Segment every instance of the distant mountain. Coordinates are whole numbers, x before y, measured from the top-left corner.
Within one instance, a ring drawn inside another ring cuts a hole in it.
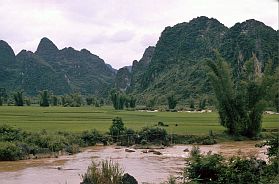
[[[212,18],[202,17],[198,17],[187,23],[181,23],[171,27],[166,27],[162,33],[159,40],[150,53],[147,62],[140,62],[134,61],[133,66],[130,92],[140,97],[139,99],[143,101],[155,96],[158,97],[160,103],[166,103],[166,96],[173,93],[177,99],[186,101],[191,98],[197,99],[205,97],[213,93],[208,81],[205,60],[214,58],[214,49],[218,49],[225,58],[232,65],[235,76],[242,66],[243,68],[243,63],[255,54],[260,63],[263,71],[266,62],[270,59],[274,62],[274,67],[278,65],[278,32],[260,22],[253,20],[248,20],[242,23],[238,23],[229,29],[217,20]]]
[[[155,47],[148,47],[139,61],[133,61],[132,66],[127,66],[122,68],[117,71],[103,61],[102,59],[85,49],[78,51],[70,47],[59,50],[52,41],[47,38],[43,38],[39,44],[35,53],[23,50],[16,56],[10,46],[5,41],[0,41],[0,88],[4,87],[10,91],[24,89],[24,91],[31,95],[35,95],[39,90],[48,89],[52,91],[56,94],[62,94],[74,92],[79,92],[83,94],[93,94],[106,97],[111,88],[115,88],[138,97],[138,102],[144,102],[151,98],[157,97],[160,103],[166,103],[166,97],[171,94],[174,94],[181,104],[192,98],[196,100],[200,98],[206,98],[212,95],[213,93],[207,77],[207,69],[205,61],[209,59],[214,59],[214,49],[218,49],[225,59],[229,62],[233,69],[233,75],[237,76],[241,70],[245,61],[255,55],[259,62],[262,71],[269,59],[273,62],[273,69],[279,65],[278,58],[278,44],[279,32],[266,25],[261,22],[251,19],[241,23],[236,23],[233,27],[229,28],[225,26],[216,19],[202,16],[194,19],[188,22],[178,24],[172,27],[166,27],[162,33]]]
[[[149,46],[145,51],[142,58],[139,61],[135,60],[133,62],[132,66],[126,66],[122,68],[119,69],[116,76],[115,85],[116,88],[122,91],[126,91],[127,93],[131,92],[132,88],[135,91],[136,88],[140,87],[140,78],[142,75],[145,69],[147,69],[148,66],[153,56],[155,47]]]
[[[14,76],[16,76],[18,72],[17,69],[16,62],[16,58],[15,54],[13,50],[5,41],[1,40],[0,41],[0,88],[3,87],[11,88],[14,82]]]
[[[0,43],[0,52],[1,74],[0,86],[12,91],[13,90],[19,90],[23,89],[28,95],[36,95],[41,90],[47,89],[51,91],[55,94],[62,94],[76,92],[83,94],[92,94],[101,96],[106,95],[112,86],[115,76],[115,71],[105,63],[102,59],[85,49],[78,51],[70,47],[59,50],[52,41],[47,38],[42,38],[35,53],[29,51],[23,50],[15,57],[13,50],[6,42],[2,41]]]
[[[130,89],[131,79],[131,71],[126,67],[122,67],[124,68],[120,68],[117,72],[115,80],[115,88],[119,90],[124,92],[128,91],[129,87]]]

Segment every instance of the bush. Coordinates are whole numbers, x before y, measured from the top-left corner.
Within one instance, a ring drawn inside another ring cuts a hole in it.
[[[121,146],[130,146],[136,143],[137,136],[136,132],[132,129],[128,128],[125,128],[122,135],[121,134],[120,142]]]
[[[167,99],[168,103],[169,109],[174,109],[175,108],[177,104],[177,100],[175,99],[173,95],[170,96],[169,95]]]
[[[12,161],[21,159],[23,157],[21,149],[15,144],[14,143],[6,142],[0,142],[0,160],[3,161]]]
[[[194,152],[195,154],[192,153],[192,159],[190,163],[190,165],[187,169],[187,172],[188,176],[191,180],[198,181],[201,183],[213,183],[218,181],[224,168],[223,163],[222,165],[223,158],[222,156],[217,154],[204,156],[202,155],[198,152]]]
[[[93,162],[92,163],[88,168],[86,173],[82,176],[83,182],[82,180],[81,184],[120,184],[122,179],[123,171],[119,166],[120,165],[111,161],[103,161],[97,164]]]
[[[71,144],[73,145],[68,145],[65,150],[67,152],[71,154],[74,154],[80,152],[80,148],[78,144]]]
[[[247,159],[247,158],[234,157],[226,161],[221,155],[208,153],[207,155],[202,155],[197,147],[194,147],[191,152],[191,156],[189,160],[188,164],[186,168],[186,176],[193,182],[199,183],[218,184],[226,183],[235,184],[242,184],[251,183],[255,184],[266,183],[274,183],[278,182],[278,160],[269,160],[272,162],[268,165],[265,161],[252,157]]]
[[[14,97],[15,106],[23,106],[24,104],[24,102],[23,91],[18,92],[14,93],[13,97]]]
[[[125,129],[124,124],[121,118],[117,117],[113,119],[112,125],[109,130],[110,134],[113,138],[114,141],[118,141],[120,136],[123,135]]]
[[[63,106],[66,107],[80,107],[82,104],[83,103],[81,95],[77,93],[75,93],[73,94],[65,95],[61,97],[61,101]]]
[[[82,132],[81,138],[83,142],[86,146],[93,146],[97,144],[98,142],[102,142],[102,136],[98,131],[94,129],[95,130],[87,131]]]
[[[13,141],[22,140],[25,136],[26,133],[24,132],[19,129],[17,129],[13,127],[12,127],[4,124],[0,126],[0,141]]]
[[[166,130],[160,127],[154,127],[150,128],[148,127],[144,127],[139,133],[139,142],[144,139],[145,140],[148,142],[155,143],[168,144],[168,135]]]
[[[44,90],[40,92],[39,93],[40,100],[39,105],[43,107],[48,107],[49,106],[50,96],[49,92],[46,90]]]
[[[222,183],[243,184],[250,183],[256,183],[254,184],[260,183],[261,178],[266,165],[265,161],[259,160],[255,158],[245,159],[237,157],[235,158],[231,158],[229,163],[227,167],[224,166],[225,170],[221,171],[224,172],[220,175],[219,182]]]

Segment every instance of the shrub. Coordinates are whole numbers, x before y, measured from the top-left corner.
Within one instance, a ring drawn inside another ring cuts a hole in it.
[[[123,134],[120,139],[121,145],[124,146],[130,146],[136,143],[137,136],[136,132],[132,129],[128,128],[125,128],[123,132]]]
[[[61,97],[61,101],[63,106],[66,107],[80,107],[82,104],[83,103],[81,95],[77,93],[75,93],[73,94],[65,95]]]
[[[124,173],[122,169],[120,168],[118,163],[114,163],[111,161],[103,161],[97,164],[94,162],[88,167],[87,171],[82,177],[83,181],[80,183],[85,184],[120,184],[121,182],[123,173]]]
[[[70,144],[72,145],[68,145],[65,150],[67,152],[71,154],[74,154],[79,152],[80,151],[79,147],[80,148],[78,144]]]
[[[123,133],[125,129],[124,124],[121,118],[117,117],[113,119],[112,125],[109,130],[110,134],[113,138],[114,141],[118,141],[119,137],[119,136],[123,135]]]
[[[11,141],[22,140],[24,136],[24,132],[23,132],[19,129],[14,128],[10,126],[4,124],[0,126],[0,141]]]
[[[15,144],[10,142],[0,142],[0,160],[5,161],[9,161],[18,160],[22,158],[23,157],[21,149]]]
[[[237,157],[235,158],[231,158],[226,168],[224,165],[224,169],[225,168],[222,172],[222,173],[219,178],[219,183],[228,183],[237,184],[256,183],[254,184],[260,183],[260,180],[262,176],[264,168],[266,167],[266,165],[265,161],[259,160],[255,158],[245,159]]]
[[[24,104],[24,102],[23,91],[18,92],[14,93],[13,98],[14,96],[14,101],[16,106],[23,106]]]
[[[167,144],[168,142],[168,135],[166,130],[160,127],[154,127],[150,128],[148,127],[144,127],[139,133],[139,141],[143,140],[143,139],[147,141],[148,142],[156,143]]]
[[[169,95],[167,99],[168,103],[169,109],[174,109],[175,108],[177,104],[177,100],[175,99],[173,95],[170,96]]]
[[[265,161],[252,157],[247,159],[247,158],[234,157],[226,161],[221,155],[208,153],[207,155],[202,155],[197,147],[194,147],[191,152],[191,156],[190,158],[185,172],[190,181],[194,181],[197,183],[201,183],[216,184],[220,183],[241,184],[251,183],[255,184],[266,183],[274,183],[278,182],[278,160],[271,160],[271,164],[267,164]]]
[[[213,183],[218,181],[222,171],[223,171],[224,166],[222,165],[223,157],[220,155],[216,154],[212,155],[210,154],[205,156],[201,155],[198,150],[197,152],[196,150],[191,152],[192,155],[189,167],[187,168],[187,172],[186,172],[188,176],[191,180],[197,181],[201,183]]]
[[[39,105],[43,107],[48,107],[49,106],[50,96],[49,92],[46,90],[42,90],[44,91],[39,92],[40,101]]]
[[[86,146],[93,146],[97,144],[95,143],[101,142],[102,138],[102,136],[98,131],[94,129],[95,130],[87,131],[82,132],[81,138],[83,142]]]

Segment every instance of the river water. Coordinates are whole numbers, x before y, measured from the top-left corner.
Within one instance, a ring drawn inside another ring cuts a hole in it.
[[[61,156],[57,158],[38,159],[7,162],[0,162],[0,183],[3,184],[78,184],[81,180],[81,175],[85,173],[92,160],[96,162],[105,159],[109,159],[119,163],[122,168],[128,173],[136,178],[141,184],[143,182],[156,184],[167,180],[170,175],[178,176],[182,174],[185,166],[185,158],[189,157],[189,152],[184,152],[185,149],[191,150],[193,145],[175,145],[177,146],[168,147],[164,149],[158,149],[163,155],[156,155],[151,152],[149,153],[143,153],[141,149],[138,149],[131,153],[125,152],[125,148],[116,149],[116,146],[98,146],[87,148],[83,152],[69,156]],[[240,142],[230,142],[212,145],[201,145],[200,148],[201,152],[206,153],[211,150],[214,153],[220,153],[226,157],[237,156],[235,155],[248,156],[256,156],[263,159],[266,159],[265,153],[267,148],[259,148],[255,147],[256,141],[242,141]]]

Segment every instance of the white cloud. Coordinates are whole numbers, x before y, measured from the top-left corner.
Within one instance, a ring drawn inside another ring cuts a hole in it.
[[[67,47],[71,46],[77,49],[87,48],[93,53],[98,55],[115,68],[131,64],[133,60],[140,59],[143,53],[144,49],[150,45],[155,45],[161,33],[166,26],[172,26],[181,22],[185,22],[202,15],[216,18],[222,23],[229,27],[233,26],[235,23],[244,21],[252,18],[261,21],[277,30],[278,28],[278,1],[272,0],[236,0],[232,1],[214,0],[134,0],[106,0],[102,1],[98,0],[73,0],[69,1],[59,0],[15,0],[11,1],[7,0],[0,0],[0,38],[8,42],[14,49],[17,54],[22,49],[35,51],[40,39],[45,36],[50,38],[59,48]]]

